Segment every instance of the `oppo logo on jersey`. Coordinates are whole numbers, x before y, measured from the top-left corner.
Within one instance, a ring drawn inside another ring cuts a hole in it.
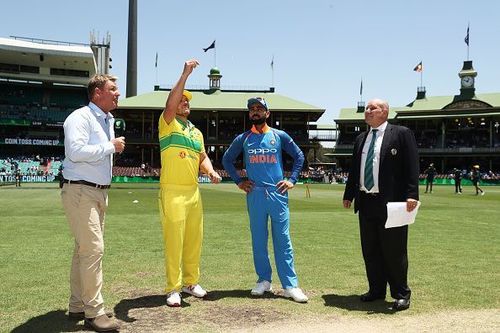
[[[277,153],[277,149],[271,148],[272,149],[264,148],[258,148],[254,149],[248,149],[247,152],[249,154],[258,154]]]
[[[273,164],[277,163],[276,152],[277,154],[277,149],[271,148],[272,149],[266,148],[259,148],[255,149],[248,149],[247,152],[249,155],[249,163],[253,164],[254,163],[273,163]]]

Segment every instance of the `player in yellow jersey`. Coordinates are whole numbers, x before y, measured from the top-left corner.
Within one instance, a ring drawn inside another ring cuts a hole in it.
[[[208,175],[213,183],[219,183],[221,179],[220,175],[214,170],[212,164],[205,151],[204,146],[203,135],[188,119],[192,94],[184,89],[188,77],[199,64],[197,60],[189,60],[185,62],[182,74],[168,96],[165,108],[159,120],[159,137],[161,152],[161,168],[159,201],[163,232],[165,255],[167,306],[177,307],[181,305],[181,291],[202,298],[208,293],[198,283],[200,275],[200,259],[203,234],[203,217],[202,202],[198,187],[198,176],[199,170]]]

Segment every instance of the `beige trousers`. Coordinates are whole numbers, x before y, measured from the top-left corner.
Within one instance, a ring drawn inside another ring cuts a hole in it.
[[[64,183],[61,194],[62,203],[70,228],[75,240],[70,277],[70,284],[71,294],[69,302],[69,312],[85,312],[86,318],[93,318],[105,313],[101,291],[103,282],[102,275],[102,259],[104,251],[104,239],[103,241],[105,213],[108,203],[107,190],[93,188],[86,185]]]

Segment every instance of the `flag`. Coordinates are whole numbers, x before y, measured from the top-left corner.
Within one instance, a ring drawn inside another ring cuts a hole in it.
[[[155,68],[159,67],[158,66],[158,52],[156,52],[155,64]]]
[[[203,48],[204,52],[206,52],[211,49],[215,49],[215,39],[211,44],[211,45],[206,48]]]
[[[468,47],[469,45],[469,26],[468,24],[467,32],[465,37],[464,40]]]
[[[362,95],[363,87],[363,83],[361,78],[360,89],[360,97]]]
[[[421,72],[423,71],[423,67],[422,60],[420,63],[415,66],[413,70],[417,72]]]
[[[273,55],[270,65],[273,70],[274,67],[274,55]]]

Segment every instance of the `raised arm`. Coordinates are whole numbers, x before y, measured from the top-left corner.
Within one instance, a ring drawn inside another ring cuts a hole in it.
[[[165,109],[164,107],[163,116],[165,120],[168,124],[174,119],[176,115],[177,109],[181,101],[185,85],[187,80],[189,76],[192,72],[199,64],[198,60],[192,59],[185,62],[183,71],[179,79],[170,92],[167,99]]]

